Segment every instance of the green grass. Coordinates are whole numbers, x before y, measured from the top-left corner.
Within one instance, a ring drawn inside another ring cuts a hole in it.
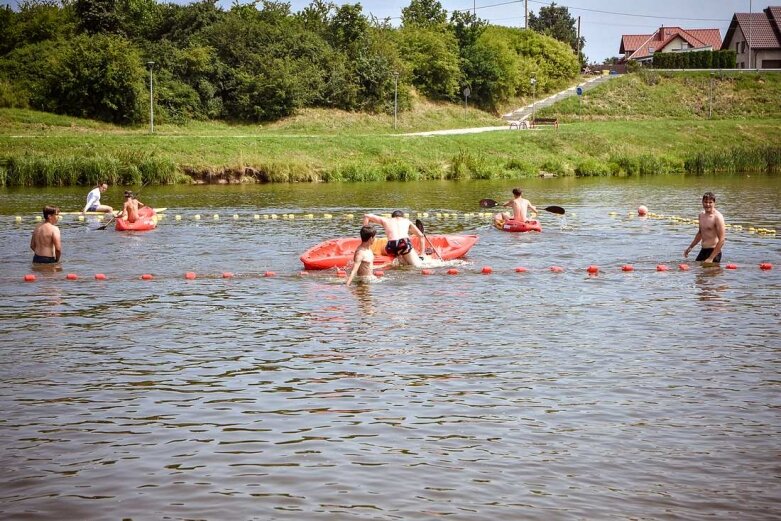
[[[557,130],[546,128],[536,131],[504,131],[462,135],[410,136],[402,133],[432,129],[502,125],[499,119],[470,109],[465,116],[463,106],[418,101],[415,111],[400,114],[396,133],[393,129],[393,117],[311,109],[271,125],[233,125],[222,122],[196,122],[183,126],[160,126],[152,136],[146,127],[126,128],[75,118],[17,109],[0,109],[0,185],[92,185],[101,178],[117,184],[231,181],[235,182],[289,182],[517,178],[539,175],[540,171],[577,176],[634,175],[688,171],[694,173],[757,171],[777,173],[781,168],[781,76],[740,76],[721,79],[720,96],[733,101],[714,103],[714,119],[708,119],[697,93],[711,77],[697,73],[669,77],[653,72],[659,78],[637,75],[616,79],[589,93],[581,107],[574,98],[544,110],[566,122]]]

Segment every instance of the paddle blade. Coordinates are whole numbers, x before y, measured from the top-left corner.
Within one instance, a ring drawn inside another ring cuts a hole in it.
[[[564,215],[565,213],[565,209],[559,206],[549,206],[544,208],[544,210],[555,214]]]
[[[423,222],[419,219],[416,219],[415,224],[415,226],[422,232],[420,233],[425,233]]]
[[[479,201],[479,205],[484,208],[491,208],[496,206],[500,203],[492,199],[483,199]]]

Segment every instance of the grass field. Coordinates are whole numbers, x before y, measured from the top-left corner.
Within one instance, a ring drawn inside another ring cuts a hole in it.
[[[310,110],[270,125],[233,125],[222,122],[195,122],[185,126],[160,126],[150,136],[148,127],[126,128],[75,118],[15,109],[0,109],[0,185],[53,185],[92,184],[102,179],[118,184],[197,182],[271,182],[518,178],[538,175],[542,171],[562,175],[633,175],[688,171],[697,173],[750,171],[781,172],[781,75],[713,78],[720,83],[710,106],[710,76],[699,72],[669,77],[653,72],[616,79],[590,92],[580,105],[574,98],[545,109],[544,114],[558,117],[564,122],[558,130],[504,131],[457,135],[409,136],[404,133],[428,130],[503,125],[497,117],[462,106],[418,101],[414,110],[399,115],[397,132],[393,128],[393,116]]]

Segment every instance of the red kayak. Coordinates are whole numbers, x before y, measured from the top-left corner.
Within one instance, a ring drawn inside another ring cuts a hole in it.
[[[306,270],[322,270],[337,267],[345,267],[352,262],[354,253],[362,241],[357,237],[346,237],[325,241],[311,248],[302,254],[300,258]],[[478,240],[478,235],[428,235],[428,240],[443,260],[453,260],[464,256]],[[386,255],[384,248],[388,238],[376,238],[372,248],[375,255],[374,263],[375,267],[385,266],[393,261],[394,257]],[[411,238],[415,249],[420,252],[420,238],[416,236]],[[433,251],[429,251],[433,258],[437,258]],[[431,246],[426,244],[429,250]]]
[[[135,222],[131,223],[125,219],[117,218],[115,228],[118,231],[147,231],[156,228],[157,220],[156,213],[152,207],[144,206],[138,210],[138,217]]]
[[[527,232],[532,231],[541,232],[542,228],[540,222],[536,220],[518,221],[511,219],[507,220],[494,220],[493,223],[496,228],[503,231],[512,232]]]

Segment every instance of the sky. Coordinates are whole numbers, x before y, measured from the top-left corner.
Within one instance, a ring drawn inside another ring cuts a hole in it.
[[[581,17],[581,35],[587,40],[583,51],[590,62],[600,62],[612,56],[618,56],[622,34],[651,34],[661,26],[678,26],[687,29],[719,29],[723,40],[734,12],[758,12],[769,5],[781,5],[781,0],[770,3],[747,0],[563,0],[555,5],[567,7],[573,18]],[[524,0],[439,0],[448,15],[454,10],[475,10],[479,17],[493,24],[514,27],[524,27]],[[410,4],[410,0],[361,0],[363,11],[381,19],[390,18],[393,25],[399,25],[402,9]],[[550,1],[528,0],[528,11],[538,14],[540,7],[551,5]],[[311,0],[289,0],[294,13],[309,4]],[[359,0],[346,1],[336,0],[335,4],[355,3]]]

